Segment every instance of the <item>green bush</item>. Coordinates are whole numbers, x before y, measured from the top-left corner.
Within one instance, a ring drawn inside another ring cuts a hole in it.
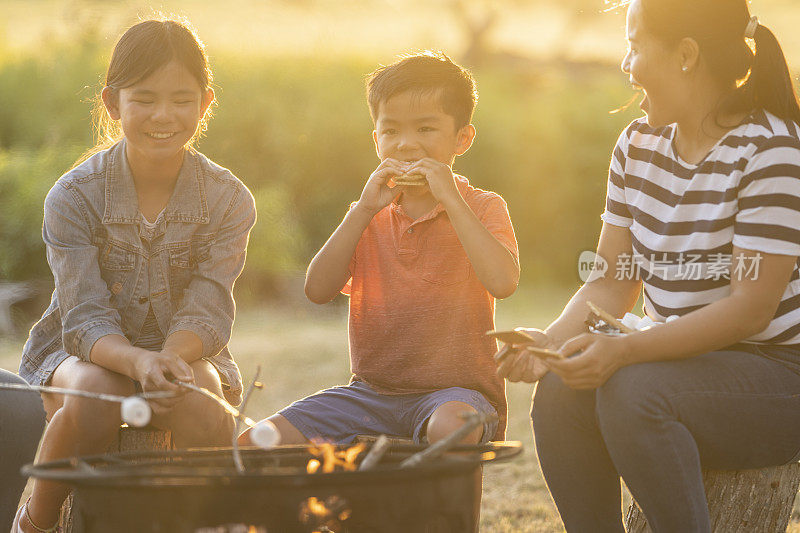
[[[73,147],[59,150],[53,149],[0,151],[0,248],[0,279],[23,280],[50,277],[50,272],[46,262],[42,237],[42,207],[45,196],[63,169],[69,166],[80,153],[81,148]]]
[[[240,177],[256,195],[260,220],[252,235],[244,282],[267,295],[283,277],[297,275],[334,229],[378,162],[371,138],[372,127],[364,97],[363,76],[375,66],[361,59],[257,56],[212,56],[219,106],[199,149]],[[612,66],[543,66],[532,63],[523,66],[486,68],[475,71],[481,96],[474,120],[479,134],[471,151],[456,162],[456,170],[468,176],[475,186],[496,191],[506,197],[520,244],[523,281],[577,284],[576,262],[579,251],[594,247],[600,226],[608,160],[619,131],[637,114],[633,110],[612,116],[607,113],[631,96],[625,80]],[[107,42],[90,33],[68,43],[54,42],[35,53],[13,58],[0,52],[0,173],[0,278],[19,279],[48,276],[41,241],[41,204],[49,187],[91,143],[88,101],[95,91],[109,53]]]

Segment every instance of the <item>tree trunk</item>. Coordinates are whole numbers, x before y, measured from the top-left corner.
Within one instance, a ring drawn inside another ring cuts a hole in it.
[[[141,429],[122,425],[119,430],[117,438],[108,448],[106,453],[136,451],[169,450],[173,448],[171,433],[167,431],[163,431],[149,426]],[[65,533],[73,533],[71,511],[73,497],[71,491],[62,506],[59,524]]]
[[[712,531],[723,533],[773,533],[786,531],[800,482],[800,462],[786,465],[761,469],[730,471],[719,471],[705,470],[703,474],[712,527]],[[629,533],[647,533],[651,531],[643,514],[637,503],[633,500],[626,515],[626,528]]]

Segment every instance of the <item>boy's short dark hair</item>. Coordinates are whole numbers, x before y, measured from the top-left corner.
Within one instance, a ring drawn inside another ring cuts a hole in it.
[[[474,78],[468,70],[456,64],[446,55],[439,51],[425,51],[423,52],[403,55],[394,63],[380,67],[368,75],[366,82],[368,104],[373,122],[377,119],[378,110],[381,103],[403,92],[410,91],[421,93],[438,93],[442,110],[454,118],[457,129],[471,123],[478,96]]]

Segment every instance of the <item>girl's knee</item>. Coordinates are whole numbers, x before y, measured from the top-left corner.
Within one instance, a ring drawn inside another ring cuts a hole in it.
[[[93,435],[104,435],[109,432],[116,431],[121,422],[120,407],[118,403],[97,399],[73,396],[66,396],[60,410],[61,416],[66,418],[80,434]],[[135,388],[132,381],[125,376],[105,369],[91,363],[82,363],[71,366],[68,378],[68,388],[94,393],[127,396],[135,393]]]
[[[109,394],[125,396],[131,395],[135,393],[135,388],[133,380],[121,374],[106,369],[96,364],[85,362],[81,362],[70,367],[70,376],[68,376],[68,387],[79,390],[96,393]]]
[[[214,366],[206,360],[200,359],[189,364],[193,372],[195,383],[198,386],[208,389],[218,395],[222,396],[222,383],[218,372]]]

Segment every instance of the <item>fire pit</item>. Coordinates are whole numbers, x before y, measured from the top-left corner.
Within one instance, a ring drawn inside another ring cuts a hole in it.
[[[441,533],[475,531],[475,508],[478,504],[473,481],[482,463],[512,458],[522,451],[519,442],[504,442],[478,446],[457,446],[438,459],[420,465],[401,468],[399,463],[427,447],[413,444],[393,444],[375,469],[308,474],[307,467],[312,456],[305,446],[287,446],[269,450],[243,449],[241,453],[246,473],[236,472],[230,449],[118,453],[25,466],[24,473],[39,478],[66,482],[74,488],[73,525],[76,532],[265,533],[306,533],[315,531]],[[355,460],[356,466],[370,450],[366,449]]]

